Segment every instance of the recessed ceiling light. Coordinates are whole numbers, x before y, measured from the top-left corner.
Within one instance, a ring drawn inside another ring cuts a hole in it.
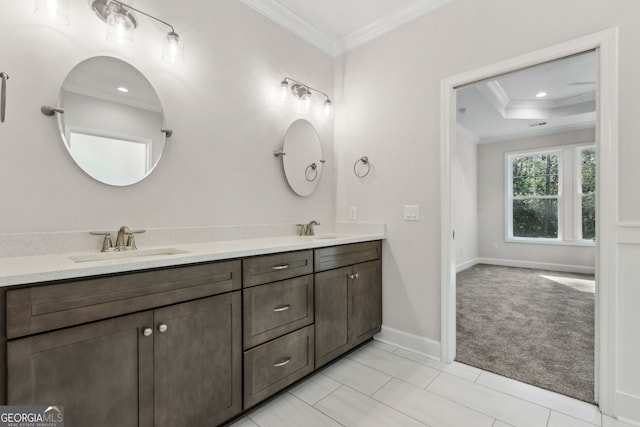
[[[128,88],[124,87],[125,86],[121,86],[117,88],[117,90],[124,93],[128,93],[129,92]]]
[[[548,94],[546,92],[542,91],[536,94],[536,98],[542,98],[547,96]]]

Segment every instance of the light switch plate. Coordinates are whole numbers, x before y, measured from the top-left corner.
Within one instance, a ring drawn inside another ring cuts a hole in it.
[[[419,205],[405,205],[404,208],[404,220],[409,221],[419,221]]]
[[[356,220],[357,218],[357,210],[356,206],[350,206],[349,209],[349,219],[352,220]]]

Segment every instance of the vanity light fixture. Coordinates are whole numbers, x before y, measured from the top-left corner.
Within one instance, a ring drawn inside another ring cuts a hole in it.
[[[303,102],[305,110],[309,110],[311,105],[313,91],[325,97],[326,99],[324,103],[324,113],[327,118],[331,115],[332,107],[332,103],[328,95],[323,92],[289,77],[285,77],[281,82],[281,98],[283,102],[285,101],[289,93],[290,93],[296,98]]]
[[[137,22],[133,13],[134,12],[141,14],[166,26],[170,29],[165,38],[162,56],[163,61],[170,63],[184,62],[184,46],[179,36],[172,25],[147,13],[140,10],[129,5],[116,0],[96,0],[92,2],[92,7],[98,17],[107,23],[107,40],[117,43],[133,45],[133,32],[137,26]]]
[[[56,22],[66,25],[70,25],[69,14],[68,0],[35,0],[35,11],[36,15],[50,20]]]

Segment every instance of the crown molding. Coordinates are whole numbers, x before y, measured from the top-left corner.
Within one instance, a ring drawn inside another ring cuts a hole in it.
[[[341,54],[355,48],[396,28],[436,9],[454,0],[418,0],[403,8],[386,16],[347,35],[338,41],[337,45]]]
[[[522,132],[513,133],[491,137],[483,138],[479,139],[478,144],[482,145],[508,141],[524,139],[534,137],[550,135],[568,132],[595,128],[595,121],[586,121],[588,122],[577,123],[568,125],[545,128],[545,127],[527,130]]]
[[[334,57],[338,56],[377,37],[454,0],[418,0],[404,8],[388,15],[347,35],[340,39],[334,39],[326,35],[313,26],[290,11],[275,0],[240,0],[246,5],[297,35],[303,39]]]
[[[306,41],[334,57],[342,53],[337,49],[336,42],[330,38],[274,0],[240,0],[246,5],[297,35]]]

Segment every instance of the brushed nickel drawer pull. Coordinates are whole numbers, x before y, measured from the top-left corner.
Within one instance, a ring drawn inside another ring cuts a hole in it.
[[[273,309],[273,312],[283,312],[287,310],[291,307],[290,304],[285,305],[281,306],[280,306]]]
[[[287,264],[282,264],[284,265],[280,265],[274,266],[273,265],[272,270],[283,270],[289,268],[289,265]]]
[[[284,361],[274,363],[273,367],[281,367],[287,365],[291,360],[291,358],[289,357],[283,360]]]

